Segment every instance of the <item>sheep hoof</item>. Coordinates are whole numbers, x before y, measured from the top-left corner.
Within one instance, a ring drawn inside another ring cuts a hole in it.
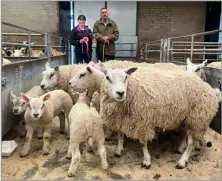
[[[48,151],[44,151],[43,154],[43,156],[49,155],[49,152]]]
[[[21,153],[20,156],[22,158],[27,156],[29,154],[27,153]]]
[[[141,168],[150,169],[151,167],[151,165],[147,165],[143,164],[142,163]]]
[[[60,131],[60,134],[65,134],[65,132],[64,131]]]
[[[116,153],[115,152],[114,157],[119,158],[120,158],[121,155],[120,155]]]
[[[181,169],[185,168],[185,166],[189,163],[186,161],[183,163],[179,162],[176,166],[176,169]]]
[[[178,154],[182,154],[182,152],[178,150],[175,150],[175,153]]]
[[[67,161],[68,160],[71,160],[72,157],[70,156],[66,156]]]
[[[75,174],[71,171],[68,171],[67,176],[69,177],[73,177],[74,175]]]
[[[43,136],[38,136],[39,141],[40,140],[43,139]]]

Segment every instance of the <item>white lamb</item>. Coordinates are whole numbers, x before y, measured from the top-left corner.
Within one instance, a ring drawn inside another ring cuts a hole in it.
[[[20,136],[23,137],[26,135],[25,123],[24,116],[26,110],[28,106],[27,103],[21,96],[19,97],[14,94],[12,90],[11,93],[11,101],[13,113],[20,116],[20,120],[18,128],[19,130]],[[48,91],[46,91],[41,89],[40,86],[35,86],[33,87],[25,93],[26,96],[37,97],[41,96],[42,95]],[[38,138],[42,138],[42,130],[40,129],[38,129]]]
[[[104,144],[105,139],[104,136],[103,126],[103,122],[100,117],[94,106],[90,105],[90,99],[87,94],[87,90],[86,92],[81,93],[77,102],[72,108],[69,115],[69,119],[71,124],[70,129],[70,142],[69,149],[67,154],[67,158],[72,158],[71,164],[69,169],[68,174],[69,177],[74,176],[79,164],[81,156],[79,149],[79,146],[81,142],[88,142],[89,146],[93,146],[93,141],[96,141],[98,145],[98,150],[101,161],[101,166],[103,169],[107,169],[108,165],[107,160],[106,150]]]
[[[21,157],[27,156],[30,148],[30,144],[32,139],[33,133],[37,126],[42,127],[44,128],[43,141],[43,155],[48,155],[49,153],[49,145],[50,147],[49,141],[51,136],[51,132],[53,119],[57,116],[59,117],[60,121],[60,130],[65,129],[65,116],[67,117],[68,123],[68,136],[70,128],[69,125],[69,120],[68,116],[70,111],[72,107],[72,100],[68,94],[62,90],[55,90],[45,94],[38,98],[34,98],[27,96],[24,94],[22,94],[22,98],[26,100],[28,103],[28,107],[26,110],[24,118],[25,118],[26,124],[27,133],[26,135],[26,139],[23,150],[21,154]]]

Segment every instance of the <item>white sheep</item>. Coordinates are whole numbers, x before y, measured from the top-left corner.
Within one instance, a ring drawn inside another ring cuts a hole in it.
[[[34,98],[21,94],[22,98],[26,100],[28,103],[28,108],[27,108],[24,116],[26,123],[26,127],[27,131],[25,143],[23,149],[21,153],[21,157],[27,156],[30,148],[30,144],[32,139],[33,133],[37,126],[43,127],[44,128],[43,139],[43,155],[48,155],[49,153],[49,145],[50,147],[49,141],[51,136],[52,122],[54,117],[58,116],[60,120],[60,130],[64,130],[65,128],[65,115],[68,121],[68,136],[70,131],[69,120],[68,116],[70,111],[72,107],[72,100],[68,94],[65,91],[61,90],[55,90],[47,93],[38,98]]]
[[[170,71],[166,70],[160,71],[148,68],[142,72],[142,70],[134,71],[138,68],[113,69],[115,70],[107,69],[103,66],[105,77],[101,87],[100,104],[100,114],[102,119],[109,122],[113,129],[126,134],[126,136],[135,139],[139,139],[143,146],[144,158],[143,165],[148,169],[151,165],[151,159],[147,147],[147,141],[151,141],[155,137],[156,129],[164,131],[167,130],[172,130],[183,126],[187,132],[188,138],[188,144],[181,158],[177,164],[177,168],[184,168],[188,162],[189,157],[193,148],[193,142],[197,140],[201,140],[211,121],[218,111],[218,99],[213,89],[206,83],[196,76],[183,71]],[[134,75],[128,76],[134,72]]]
[[[72,76],[74,76],[76,71],[83,67],[83,65],[75,65],[77,64],[71,65],[57,66],[53,68],[52,69],[47,61],[45,65],[46,70],[42,72],[42,80],[40,84],[41,88],[44,89],[61,89],[68,93],[71,97],[73,101],[73,103],[75,103],[77,99],[77,95],[73,95],[73,93],[70,89],[68,85],[68,81],[70,80]]]
[[[26,101],[21,97],[16,96],[13,92],[12,90],[11,93],[11,101],[13,113],[20,116],[19,129],[20,136],[23,137],[26,135],[26,130],[24,126],[25,124],[24,115],[26,110],[28,106]],[[46,91],[41,89],[40,86],[35,86],[33,87],[25,93],[23,93],[27,96],[36,97],[38,97],[42,95],[48,91]],[[38,138],[42,138],[42,130],[40,129],[38,129]]]
[[[72,158],[71,164],[68,171],[68,175],[69,177],[74,176],[79,164],[81,156],[79,149],[79,146],[81,142],[88,142],[89,146],[93,147],[92,146],[94,140],[98,145],[98,151],[101,161],[101,166],[103,169],[107,169],[108,167],[106,151],[104,144],[105,138],[104,139],[103,122],[94,106],[90,105],[90,99],[87,94],[87,90],[86,92],[81,93],[77,102],[72,108],[69,115],[69,119],[71,124],[70,131],[70,142],[69,149],[67,154],[67,158]]]

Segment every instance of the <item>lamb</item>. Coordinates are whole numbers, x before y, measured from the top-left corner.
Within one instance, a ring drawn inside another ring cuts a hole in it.
[[[26,110],[28,106],[26,101],[21,97],[17,97],[13,92],[12,90],[11,93],[11,101],[13,113],[16,115],[20,115],[20,119],[19,130],[20,136],[23,137],[26,135],[26,131],[24,125],[25,125],[24,116]],[[33,87],[25,93],[25,95],[33,97],[38,97],[42,95],[48,91],[46,91],[41,89],[40,86],[35,86]],[[42,138],[42,131],[40,128],[38,131],[38,138]]]
[[[98,145],[98,150],[101,161],[101,166],[104,170],[108,168],[106,149],[104,145],[104,140],[105,142],[103,127],[103,122],[100,117],[94,106],[91,104],[90,106],[90,99],[88,95],[87,91],[80,94],[78,93],[79,94],[79,98],[76,104],[73,106],[69,115],[69,119],[71,124],[70,137],[70,144],[69,149],[67,154],[67,158],[72,158],[71,164],[68,171],[68,175],[69,177],[74,176],[75,173],[78,167],[80,161],[81,155],[80,156],[79,146],[81,142],[86,142],[86,140],[91,147],[92,147],[93,143],[93,141],[96,141]]]
[[[24,118],[26,122],[26,127],[27,131],[25,143],[22,151],[20,156],[23,157],[27,156],[29,152],[31,140],[32,140],[33,133],[37,126],[44,128],[43,139],[43,155],[48,155],[49,153],[49,148],[50,144],[49,141],[51,136],[52,122],[54,117],[58,116],[60,120],[60,131],[64,132],[65,126],[65,116],[67,117],[68,123],[68,136],[70,131],[69,120],[68,116],[70,111],[72,107],[72,100],[71,98],[65,91],[61,90],[55,90],[47,93],[41,96],[42,97],[35,98],[28,96],[22,93],[21,95],[23,99],[28,102],[28,108],[27,108],[25,113]]]
[[[126,134],[126,136],[135,139],[139,139],[143,145],[144,159],[142,167],[150,168],[151,164],[151,159],[147,147],[147,141],[151,141],[155,136],[155,130],[158,129],[163,131],[168,130],[172,130],[184,126],[187,132],[188,138],[188,144],[181,158],[178,162],[176,168],[184,168],[188,162],[188,160],[193,148],[193,141],[202,139],[205,132],[214,116],[215,116],[218,108],[218,99],[215,93],[211,87],[196,76],[182,71],[160,71],[153,69],[148,69],[142,73],[137,71],[135,72],[137,67],[121,69],[108,69],[104,68],[105,77],[101,86],[100,103],[100,114],[102,119],[109,122],[113,129]],[[147,99],[143,99],[145,95]],[[131,75],[134,71],[135,73]]]
[[[2,65],[10,64],[12,62],[8,60],[9,59],[3,58],[2,59]]]
[[[68,84],[69,80],[77,73],[77,71],[83,67],[85,66],[82,64],[67,65],[61,66],[56,66],[55,68],[51,68],[48,62],[46,62],[45,66],[46,70],[42,72],[42,76],[43,78],[40,84],[41,88],[44,89],[61,89],[68,93],[71,97],[73,101],[73,104],[76,103],[78,97],[73,92],[69,87]],[[80,92],[83,90],[75,90]]]

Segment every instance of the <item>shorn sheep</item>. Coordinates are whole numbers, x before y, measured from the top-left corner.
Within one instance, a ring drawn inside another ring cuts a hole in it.
[[[154,68],[148,69],[142,73],[140,72],[136,72],[130,76],[137,68],[115,69],[114,70],[103,68],[105,75],[105,77],[101,87],[100,104],[100,112],[101,118],[109,123],[113,129],[119,132],[125,133],[127,137],[130,137],[134,139],[139,139],[143,146],[144,157],[143,166],[147,168],[151,167],[151,159],[147,147],[147,141],[151,141],[155,136],[156,129],[164,131],[179,128],[183,125],[186,130],[188,135],[188,144],[181,158],[177,164],[177,168],[184,168],[186,165],[191,152],[193,148],[193,140],[201,140],[212,119],[216,114],[218,107],[218,98],[212,88],[207,84],[194,75],[181,71],[160,71]],[[143,99],[145,95],[147,99]]]
[[[23,137],[26,135],[26,130],[24,126],[25,124],[24,115],[26,110],[28,106],[27,103],[21,96],[19,97],[14,94],[12,90],[10,96],[11,96],[11,100],[12,108],[14,114],[20,116],[19,129],[20,136]],[[33,87],[25,93],[26,96],[37,97],[38,97],[42,95],[48,91],[46,91],[41,89],[40,86],[35,86]],[[38,138],[42,138],[42,131],[40,128],[38,131]]]
[[[104,144],[105,141],[103,127],[103,122],[94,106],[90,103],[90,99],[87,94],[87,91],[82,93],[77,93],[79,94],[79,98],[76,104],[73,106],[69,115],[69,119],[71,124],[70,131],[70,144],[69,149],[67,154],[67,158],[72,158],[71,164],[68,171],[68,175],[69,177],[74,176],[79,164],[81,156],[79,149],[79,146],[81,142],[88,142],[89,146],[93,147],[92,146],[94,140],[98,145],[98,151],[101,161],[101,166],[103,169],[107,169],[108,167],[106,151]]]
[[[53,118],[57,116],[59,117],[60,121],[60,133],[64,133],[65,125],[65,116],[67,117],[68,123],[68,136],[70,128],[69,125],[69,120],[68,116],[72,107],[72,100],[68,94],[65,91],[61,90],[55,90],[47,93],[38,98],[34,98],[27,96],[26,95],[22,93],[21,95],[24,100],[28,102],[28,108],[27,108],[24,116],[26,123],[26,127],[27,131],[25,143],[23,149],[21,153],[21,157],[28,155],[33,134],[37,126],[44,128],[43,139],[43,155],[47,155],[49,154],[49,150],[51,133]]]

